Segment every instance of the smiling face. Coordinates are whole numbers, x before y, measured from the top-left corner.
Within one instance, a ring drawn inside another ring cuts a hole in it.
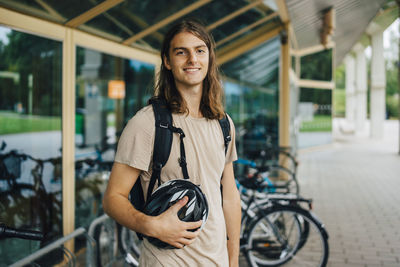
[[[178,90],[197,89],[202,89],[202,85],[208,71],[209,59],[209,51],[207,46],[204,41],[200,39],[191,33],[187,32],[181,32],[174,36],[170,43],[169,58],[164,57],[164,66],[171,71],[174,77],[175,83]]]

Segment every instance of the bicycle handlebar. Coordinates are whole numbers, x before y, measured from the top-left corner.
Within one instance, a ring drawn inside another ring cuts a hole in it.
[[[0,238],[18,238],[30,240],[39,240],[39,241],[43,240],[44,236],[42,232],[37,231],[29,230],[16,229],[9,227],[2,223],[0,223]]]

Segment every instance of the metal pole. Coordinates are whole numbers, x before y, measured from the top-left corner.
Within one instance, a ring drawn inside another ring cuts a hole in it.
[[[80,227],[73,232],[66,236],[57,240],[50,244],[44,247],[30,255],[18,261],[11,265],[11,267],[21,267],[31,263],[35,260],[43,256],[53,250],[60,247],[61,246],[66,242],[82,234],[86,233],[86,230],[82,227]]]
[[[400,156],[400,37],[399,35],[398,50],[398,58],[397,62],[398,76],[397,83],[398,81],[398,91],[399,95],[398,102],[398,111],[399,129],[399,142],[398,153]],[[400,0],[396,0],[396,1],[398,8],[398,20],[400,17]],[[399,29],[398,33],[400,33],[400,21],[398,24]]]

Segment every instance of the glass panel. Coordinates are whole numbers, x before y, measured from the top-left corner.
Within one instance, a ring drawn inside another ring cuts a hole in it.
[[[236,141],[238,157],[242,159],[256,159],[259,154],[261,148],[263,148],[267,145],[278,145],[278,87],[269,89],[259,88],[238,82],[233,82],[230,80],[224,82],[226,101],[226,111],[231,117],[235,124],[236,132]],[[240,174],[243,170],[244,166],[235,162],[235,173]]]
[[[239,157],[252,158],[255,151],[265,145],[276,145],[278,142],[278,92],[277,88],[272,88],[268,89],[252,87],[252,86],[230,81],[225,81],[226,109],[228,113],[231,117],[235,124],[237,135],[237,147]]]
[[[256,23],[264,17],[268,15],[273,12],[270,12],[266,15],[262,15],[258,9],[253,9],[246,13],[223,25],[217,28],[212,31],[214,38],[219,49],[222,47],[229,45],[233,43],[239,39],[244,37],[254,32],[262,27],[266,28],[271,30],[279,26],[281,23],[277,17],[260,23]],[[233,35],[238,32],[247,27],[247,26],[253,27],[244,32],[238,35]],[[256,26],[251,25],[255,23]],[[252,15],[255,14],[253,19]]]
[[[46,243],[62,235],[61,152],[61,106],[62,44],[59,42],[8,29],[0,26],[0,220],[10,226],[17,228],[35,229],[46,233]],[[17,239],[2,239],[0,243],[0,259],[3,264],[8,265],[40,248],[40,242]]]
[[[299,114],[301,122],[299,137],[299,148],[307,147],[331,143],[332,141],[332,90],[307,88],[301,88],[300,93]]]
[[[83,25],[78,28],[85,30],[95,29],[100,31],[104,33],[105,37],[110,34],[118,36],[124,40],[132,36],[146,28],[150,26],[148,23],[140,18],[133,12],[129,8],[131,1],[125,1],[89,21]],[[90,29],[84,26],[92,27]],[[98,34],[98,32],[94,34]]]
[[[66,1],[50,0],[45,0],[46,4],[66,19],[66,21],[70,20],[84,13],[99,4],[103,2],[103,0],[70,0]]]
[[[71,0],[67,1],[47,0],[40,1],[24,0],[0,0],[0,5],[17,10],[18,11],[27,14],[40,17],[40,18],[49,19],[57,22],[64,23],[73,18],[83,13],[92,8],[96,5],[102,2],[98,0]]]
[[[234,1],[213,1],[203,6],[183,17],[184,18],[197,18],[206,25],[210,25],[230,14],[249,4],[249,1],[236,0]],[[243,28],[253,23],[272,12],[272,11],[265,12],[258,8],[253,8],[223,24],[212,30],[212,33],[215,40],[217,42]],[[147,37],[143,39],[156,49],[160,49],[162,38],[159,42]],[[164,35],[171,25],[168,25],[157,31]]]
[[[301,79],[309,79],[313,80],[332,81],[332,49],[328,49],[317,53],[301,57]]]
[[[251,84],[265,88],[275,88],[277,85],[277,79],[279,63],[280,47],[280,43],[279,38],[274,38],[264,43],[244,54],[226,63],[222,67],[223,73],[232,78]]]
[[[127,4],[126,8],[131,11],[135,13],[137,16],[150,25],[152,25],[178,12],[182,9],[197,1],[195,0],[177,0],[172,3],[170,1],[156,0],[151,1],[127,1],[126,0]]]
[[[82,226],[88,227],[91,221],[102,214],[101,201],[107,182],[114,156],[117,139],[128,120],[141,108],[145,106],[152,93],[155,68],[151,65],[133,60],[116,57],[85,48],[77,47],[76,102],[76,171],[76,227]]]
[[[251,24],[255,22],[263,17],[263,14],[258,11],[257,9],[250,9],[250,10],[245,13],[244,13],[228,22],[223,24],[216,28],[212,31],[215,41],[217,42],[230,35]]]

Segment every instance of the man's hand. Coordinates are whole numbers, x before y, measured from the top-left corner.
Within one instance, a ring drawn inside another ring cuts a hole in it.
[[[189,245],[194,242],[195,238],[199,235],[200,231],[198,228],[200,228],[202,224],[202,220],[195,222],[184,222],[179,219],[177,214],[180,209],[185,206],[188,201],[188,197],[185,196],[167,210],[158,216],[156,216],[153,225],[154,233],[152,236],[177,248],[182,248],[186,245]],[[193,229],[198,229],[194,232]]]

